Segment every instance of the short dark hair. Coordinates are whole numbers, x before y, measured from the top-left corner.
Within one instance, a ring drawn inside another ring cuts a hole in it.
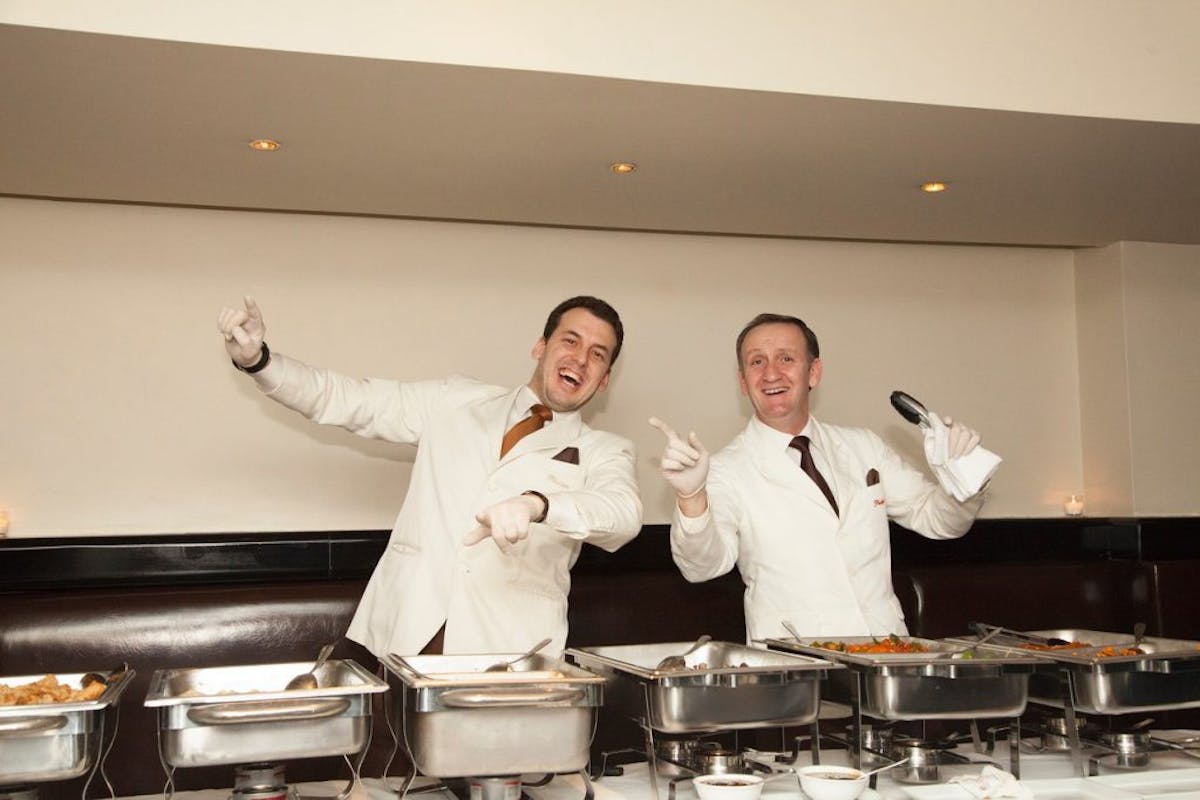
[[[807,349],[810,362],[820,356],[819,344],[816,334],[808,327],[804,321],[794,316],[766,313],[762,313],[753,318],[742,330],[739,334],[736,341],[736,352],[739,369],[743,366],[741,349],[745,339],[751,330],[762,325],[778,323],[795,325],[802,331],[807,343]]]
[[[582,308],[588,311],[598,318],[608,323],[614,330],[616,343],[611,354],[610,367],[615,363],[621,350],[624,334],[623,325],[617,312],[609,303],[592,296],[575,296],[560,303],[551,311],[546,321],[543,332],[543,339],[549,340],[559,325],[562,317],[566,312],[575,308]]]

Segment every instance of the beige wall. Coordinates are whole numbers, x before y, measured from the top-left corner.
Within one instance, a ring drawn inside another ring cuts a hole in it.
[[[593,409],[592,422],[636,441],[648,522],[665,522],[670,498],[654,464],[662,438],[644,422],[651,413],[696,430],[712,448],[724,444],[743,424],[747,410],[736,388],[732,343],[743,322],[762,309],[798,313],[821,334],[826,370],[814,411],[829,422],[870,426],[919,464],[919,436],[887,405],[889,391],[898,387],[982,430],[985,442],[1006,458],[985,516],[1057,516],[1063,495],[1082,486],[1073,303],[1073,256],[1069,251],[695,237],[0,199],[0,369],[5,387],[0,427],[0,505],[12,512],[11,536],[214,531],[387,528],[401,503],[413,451],[312,425],[264,399],[229,365],[215,329],[216,312],[248,291],[261,301],[272,347],[353,374],[420,378],[458,371],[510,385],[527,380],[533,364],[529,352],[551,305],[582,291],[611,299],[627,322],[627,341],[610,390]]]
[[[1079,325],[1082,449],[1088,511],[1099,514],[1150,516],[1193,515],[1200,513],[1200,493],[1196,492],[1200,469],[1200,417],[1197,413],[1197,392],[1200,388],[1200,339],[1192,329],[1200,307],[1200,246],[1126,242],[1078,253],[1076,284]]]
[[[6,0],[0,4],[0,21],[16,24],[258,48],[438,63],[461,64],[796,93],[1088,116],[1200,123],[1200,50],[1194,46],[1200,23],[1200,3],[1188,0],[911,0],[900,4],[876,0],[760,0],[750,3],[729,0],[562,2],[539,0],[505,3],[459,0],[437,3],[354,0],[334,4],[312,0],[261,0],[254,2],[161,3],[150,0]]]
[[[1195,330],[1200,304],[1200,247],[1129,242],[1120,245],[1125,286],[1132,451],[1131,466],[1135,514],[1144,516],[1200,513],[1200,393],[1200,337]]]

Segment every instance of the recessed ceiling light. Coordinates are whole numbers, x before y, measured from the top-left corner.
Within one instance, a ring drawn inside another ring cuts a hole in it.
[[[945,191],[948,187],[946,183],[938,181],[929,181],[931,182],[926,182],[921,185],[921,190],[927,193],[939,193]]]
[[[615,162],[610,165],[611,171],[616,174],[621,175],[629,174],[633,172],[637,169],[637,165],[630,162]]]
[[[278,150],[281,146],[278,141],[270,139],[261,138],[248,141],[248,145],[252,150],[268,152]]]

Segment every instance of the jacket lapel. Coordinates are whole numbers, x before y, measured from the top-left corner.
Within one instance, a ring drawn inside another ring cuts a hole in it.
[[[747,429],[747,436],[751,444],[751,450],[755,455],[757,468],[767,480],[799,495],[805,501],[833,516],[834,512],[820,488],[803,472],[799,466],[788,454],[785,447],[780,447],[779,439],[768,434],[767,426],[756,418],[752,418]]]

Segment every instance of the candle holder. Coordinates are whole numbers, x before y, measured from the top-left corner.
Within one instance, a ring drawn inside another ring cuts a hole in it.
[[[1084,496],[1081,494],[1072,494],[1067,497],[1063,505],[1064,511],[1067,516],[1075,517],[1082,516],[1084,507]]]

